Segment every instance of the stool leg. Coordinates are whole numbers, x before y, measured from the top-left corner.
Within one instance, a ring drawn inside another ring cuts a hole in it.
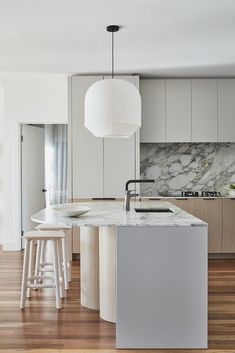
[[[64,282],[62,264],[62,256],[61,251],[62,253],[61,245],[59,240],[57,240],[57,249],[58,265],[59,274],[60,284],[60,297],[63,298],[64,298]]]
[[[26,238],[25,240],[25,246],[24,255],[23,270],[22,279],[21,294],[20,305],[20,309],[24,309],[25,307],[26,294],[27,284],[28,267],[29,263],[29,242]]]
[[[42,240],[41,243],[40,256],[39,254],[40,258],[39,271],[39,275],[42,275],[43,273],[44,272],[40,271],[40,265],[44,263],[45,261],[45,240]]]
[[[39,274],[40,264],[41,248],[42,242],[43,241],[39,240],[38,239],[37,244],[36,258],[35,265],[35,276],[38,276]],[[35,283],[36,285],[37,281],[36,279],[34,283]]]
[[[30,240],[30,244],[29,257],[28,276],[29,277],[31,277],[33,273],[33,264],[34,260],[33,262],[34,254],[34,241],[32,240]],[[27,298],[30,298],[31,296],[31,288],[27,288]],[[31,281],[30,282],[31,284]]]
[[[67,250],[67,246],[66,242],[67,244],[66,238],[63,238],[61,239],[62,243],[62,251],[63,259],[64,269],[63,267],[64,273],[64,285],[66,290],[69,289],[68,276],[68,267]]]
[[[67,260],[68,276],[68,281],[71,282],[71,269],[72,253],[72,249],[71,245],[72,241],[71,237],[72,237],[71,229],[66,232],[66,237],[65,242],[66,240],[67,254]]]
[[[56,301],[56,305],[57,309],[60,309],[61,307],[60,288],[59,272],[58,259],[57,244],[57,240],[53,240],[52,243],[53,253],[53,257],[54,275],[55,287]]]
[[[68,274],[68,281],[71,282],[72,281],[71,274],[71,264],[69,261],[67,266]]]

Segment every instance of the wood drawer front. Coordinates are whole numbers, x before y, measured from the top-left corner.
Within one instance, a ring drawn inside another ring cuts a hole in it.
[[[196,199],[196,216],[204,221],[208,223],[208,253],[222,253],[222,221],[223,199]]]
[[[193,215],[196,215],[196,201],[195,199],[191,199],[187,198],[189,199],[167,199],[166,201],[170,202],[171,203],[185,211]]]
[[[235,253],[235,199],[223,199],[223,253]]]

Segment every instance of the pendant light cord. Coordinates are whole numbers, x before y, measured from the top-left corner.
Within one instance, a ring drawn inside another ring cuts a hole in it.
[[[112,50],[111,48],[112,52],[111,56],[112,58],[112,78],[114,78],[114,32],[112,32],[112,46],[111,44]]]
[[[119,26],[117,25],[108,25],[106,29],[107,31],[112,33],[111,42],[111,77],[114,78],[114,32],[118,32],[119,30]]]

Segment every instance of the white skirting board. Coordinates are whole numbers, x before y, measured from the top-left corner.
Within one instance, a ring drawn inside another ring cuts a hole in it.
[[[21,243],[20,238],[16,241],[3,241],[2,243],[2,247],[3,251],[20,251],[21,249]]]
[[[117,348],[162,348],[174,349],[207,348],[208,335],[207,328],[207,300],[208,282],[207,227],[167,227],[146,227],[117,227],[117,344]]]

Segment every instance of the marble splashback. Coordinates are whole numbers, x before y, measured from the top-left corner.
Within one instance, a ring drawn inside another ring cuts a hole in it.
[[[141,196],[155,196],[166,193],[170,194],[179,195],[182,190],[187,190],[200,191],[204,190],[211,191],[220,191],[222,195],[227,195],[231,178],[235,181],[235,143],[144,143],[140,144],[140,172],[141,178],[153,178],[158,180],[154,183],[141,184]]]

